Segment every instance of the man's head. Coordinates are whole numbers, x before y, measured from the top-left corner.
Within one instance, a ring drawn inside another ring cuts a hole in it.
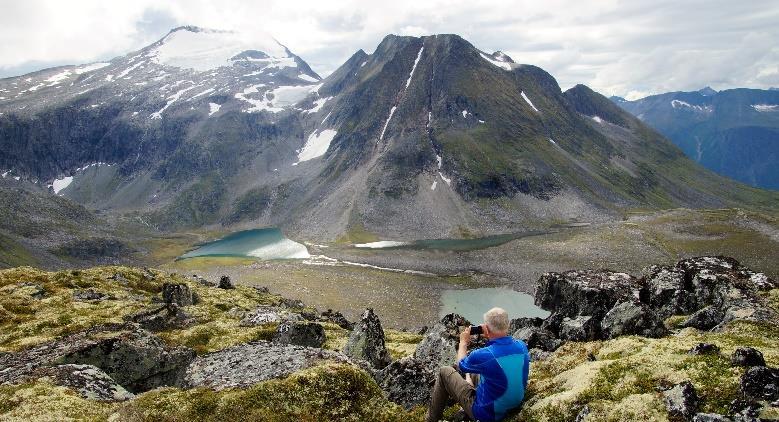
[[[503,308],[495,307],[484,313],[484,323],[485,337],[492,338],[499,338],[507,335],[509,327],[508,313]]]

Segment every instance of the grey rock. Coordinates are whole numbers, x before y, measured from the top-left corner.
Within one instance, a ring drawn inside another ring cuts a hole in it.
[[[274,343],[289,344],[312,347],[322,347],[326,341],[326,337],[324,329],[320,324],[312,322],[284,322],[279,325],[273,338]]]
[[[514,332],[522,328],[533,327],[540,327],[544,323],[544,319],[536,317],[519,317],[521,318],[511,319],[509,327],[509,332]]]
[[[120,401],[132,399],[136,396],[129,392],[101,369],[92,365],[85,365],[68,364],[49,367],[43,367],[33,373],[30,378],[46,378],[56,385],[68,387],[76,391],[84,398],[92,400],[105,401]]]
[[[213,287],[217,286],[217,284],[197,275],[193,274],[192,277],[197,283],[203,286],[209,287]]]
[[[235,288],[229,276],[223,275],[222,275],[219,282],[217,287],[223,289],[233,289]]]
[[[0,357],[0,367],[5,368],[0,374],[0,384],[6,383],[15,384],[40,368],[57,365],[70,364],[92,365],[99,368],[130,392],[138,393],[162,386],[180,386],[185,369],[195,356],[194,350],[182,347],[168,347],[157,337],[133,323],[124,324],[105,324],[21,351]]]
[[[695,422],[733,422],[729,417],[718,414],[710,413],[698,413],[693,417],[692,421]]]
[[[263,325],[271,323],[275,323],[301,321],[303,319],[300,315],[278,307],[266,306],[263,305],[258,307],[253,311],[245,315],[245,317],[240,321],[239,325],[244,327],[249,326],[254,326]]]
[[[163,331],[173,329],[182,329],[194,325],[197,321],[184,311],[175,303],[167,303],[167,304],[139,312],[125,317],[125,321],[137,323],[144,329],[154,332]]]
[[[119,273],[115,273],[114,275],[109,278],[117,282],[118,284],[127,286],[129,282],[123,275]]]
[[[196,295],[192,292],[187,284],[181,283],[164,283],[162,287],[162,298],[165,303],[173,303],[179,306],[189,306],[197,303],[198,299]]]
[[[582,422],[586,421],[590,413],[590,409],[588,405],[585,405],[577,414],[576,418],[575,418],[574,422]]]
[[[596,339],[600,330],[599,324],[596,319],[590,316],[580,316],[573,318],[564,318],[560,325],[559,332],[559,339],[571,341],[588,341]]]
[[[757,400],[774,401],[779,399],[779,369],[762,366],[756,366],[748,369],[742,376],[740,382],[740,390],[745,396]]]
[[[552,354],[552,352],[545,351],[541,349],[537,348],[533,348],[529,349],[529,355],[531,359],[531,361],[542,361],[548,359]]]
[[[542,308],[571,318],[581,315],[603,315],[617,303],[633,299],[637,299],[641,286],[638,280],[627,274],[601,270],[587,270],[583,271],[569,271],[562,273],[545,273],[539,280],[535,293],[535,303]]]
[[[720,348],[714,344],[706,343],[699,343],[686,352],[691,355],[698,355],[719,354],[720,352]]]
[[[325,322],[331,322],[345,329],[352,330],[354,326],[354,324],[348,321],[342,313],[338,311],[334,311],[331,309],[327,309],[326,311],[321,313],[318,320]]]
[[[74,301],[83,301],[88,302],[95,301],[110,300],[114,300],[117,298],[112,295],[105,293],[99,292],[93,289],[80,289],[74,291],[72,296]]]
[[[454,337],[444,324],[438,323],[427,330],[422,340],[417,346],[414,353],[414,358],[420,361],[425,362],[431,371],[441,366],[450,365],[456,362],[457,349],[459,341],[459,337]]]
[[[293,373],[328,361],[346,363],[350,362],[346,356],[337,352],[301,346],[280,344],[262,341],[241,344],[213,353],[198,357],[186,368],[185,383],[186,387],[204,387],[217,390],[236,387],[247,387],[266,380],[285,377]]]
[[[389,400],[403,406],[407,409],[417,406],[423,406],[429,403],[431,391],[435,381],[435,369],[430,368],[426,363],[411,357],[407,357],[400,360],[394,361],[380,371],[377,377],[379,385]]]
[[[686,315],[695,310],[694,299],[688,290],[685,284],[685,275],[683,271],[676,268],[664,266],[653,266],[646,270],[647,273],[645,290],[648,303],[658,314],[661,319],[667,318],[673,315]]]
[[[729,415],[737,422],[758,422],[762,421],[759,417],[762,409],[762,405],[752,400],[741,398],[737,398],[730,403],[728,407]]]
[[[555,337],[554,334],[549,331],[542,328],[529,327],[518,330],[512,335],[514,339],[517,339],[523,341],[529,349],[536,348],[549,352],[553,351],[560,347],[563,343],[563,341]]]
[[[722,322],[724,315],[724,311],[719,306],[713,305],[709,305],[697,311],[686,319],[681,325],[681,327],[690,327],[705,331],[713,328]]]
[[[344,349],[344,353],[352,358],[364,360],[368,362],[376,368],[381,369],[388,365],[392,361],[385,344],[385,336],[379,319],[372,309],[368,308],[364,312],[360,320],[355,326],[350,336]]]
[[[601,328],[604,338],[613,338],[624,335],[639,335],[647,337],[660,337],[667,334],[667,330],[664,326],[662,321],[658,317],[649,307],[643,304],[627,301],[629,302],[623,302],[615,306],[606,314],[601,322]]]
[[[685,420],[690,420],[696,414],[699,402],[699,398],[693,385],[688,381],[684,381],[663,392],[663,396],[666,408],[670,417],[675,418],[681,418]]]
[[[733,353],[731,357],[731,364],[734,366],[748,367],[759,366],[766,366],[766,363],[762,353],[757,349],[750,347],[738,347]]]

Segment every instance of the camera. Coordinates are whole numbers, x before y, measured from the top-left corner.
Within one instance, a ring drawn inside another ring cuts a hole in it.
[[[470,326],[470,334],[473,335],[480,335],[483,333],[483,329],[481,325]]]

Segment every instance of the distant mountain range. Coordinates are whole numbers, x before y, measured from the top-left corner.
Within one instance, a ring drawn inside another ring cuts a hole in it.
[[[46,196],[62,196],[108,217],[127,216],[165,232],[192,228],[278,226],[303,238],[333,240],[366,231],[387,239],[458,237],[518,230],[563,221],[600,221],[614,218],[630,208],[707,207],[737,206],[774,207],[779,195],[741,185],[699,167],[665,138],[604,97],[581,84],[563,93],[553,77],[538,67],[516,63],[504,53],[484,53],[456,34],[419,37],[386,36],[371,55],[359,50],[331,75],[322,80],[305,62],[271,37],[247,44],[235,33],[181,26],[148,47],[104,63],[60,67],[0,80],[0,188],[35,191],[35,202]],[[680,97],[676,107],[706,110],[707,105]],[[773,113],[754,109],[755,118]],[[5,233],[21,237],[8,226]],[[768,99],[753,104],[776,104]]]
[[[671,140],[690,157],[707,168],[718,173],[757,187],[779,190],[779,100],[779,92],[775,87],[768,90],[744,89],[732,89],[718,92],[708,87],[696,92],[674,92],[651,96],[634,101],[612,96],[614,102],[660,132]]]

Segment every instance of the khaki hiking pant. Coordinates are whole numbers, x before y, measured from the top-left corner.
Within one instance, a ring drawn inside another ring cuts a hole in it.
[[[455,400],[472,420],[475,420],[472,413],[472,406],[476,397],[475,387],[466,381],[453,366],[445,366],[440,368],[436,375],[436,381],[432,392],[431,403],[426,418],[426,422],[437,422],[442,418],[443,412],[447,406],[450,398]],[[470,375],[473,380],[475,386],[478,384],[478,375]]]

